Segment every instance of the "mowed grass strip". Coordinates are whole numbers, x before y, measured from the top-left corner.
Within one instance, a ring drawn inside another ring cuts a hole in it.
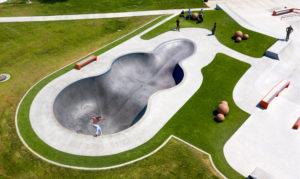
[[[165,145],[165,146],[151,156],[132,164],[126,166],[108,170],[92,171],[70,169],[62,167],[58,167],[48,163],[44,162],[39,165],[34,165],[26,166],[17,173],[13,173],[11,176],[19,176],[16,178],[142,178],[200,178],[209,178],[213,179],[222,178],[214,169],[207,155],[192,148],[173,138]],[[37,160],[35,158],[31,161]]]
[[[174,9],[189,8],[198,8],[205,7],[205,5],[202,1],[196,0],[138,0],[140,1],[132,0],[120,0],[116,1],[102,0],[42,0],[31,0],[32,4],[26,4],[26,0],[11,0],[5,3],[0,4],[0,16],[6,17],[11,16],[30,16],[53,15],[82,14],[100,13],[123,12],[133,11],[154,10]]]
[[[262,57],[265,53],[267,49],[275,43],[277,39],[246,29],[241,26],[222,10],[208,10],[204,12],[204,21],[201,23],[197,23],[193,20],[183,20],[179,18],[181,22],[180,23],[180,28],[203,28],[207,29],[211,31],[215,22],[218,24],[216,30],[215,35],[219,42],[232,49],[247,55],[254,57]],[[161,34],[176,29],[176,19],[179,17],[174,17],[174,18],[154,29],[141,37],[144,39],[150,39],[157,36]],[[236,30],[241,30],[243,33],[248,34],[250,38],[239,43],[236,43],[232,38]],[[207,34],[210,35],[210,33]]]
[[[60,163],[74,166],[89,167],[102,167],[120,164],[143,156],[153,151],[160,145],[172,134],[174,134],[179,137],[204,150],[212,155],[215,164],[220,171],[228,177],[241,177],[238,173],[233,170],[226,162],[223,152],[223,147],[225,143],[250,115],[237,107],[233,100],[232,94],[234,86],[240,78],[251,65],[237,60],[222,54],[217,54],[213,62],[202,70],[204,78],[203,83],[200,88],[193,96],[172,118],[160,131],[159,133],[146,143],[132,150],[115,155],[95,157],[90,157],[74,155],[58,151],[52,148],[39,139],[33,131],[30,125],[29,118],[29,110],[31,102],[36,94],[39,90],[32,89],[22,102],[18,115],[18,125],[25,140],[30,147],[41,155],[49,159]],[[215,123],[213,112],[216,108],[218,103],[223,100],[228,100],[230,108],[230,113],[224,123]],[[43,80],[39,85],[45,85],[49,82]]]

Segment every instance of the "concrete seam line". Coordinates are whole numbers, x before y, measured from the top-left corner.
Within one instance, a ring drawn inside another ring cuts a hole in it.
[[[210,161],[213,167],[217,172],[218,173],[223,177],[226,179],[228,177],[226,177],[218,170],[214,164],[214,163],[210,154],[195,146],[185,141],[184,140],[177,137],[173,135],[171,136],[178,140],[191,147],[209,156]]]
[[[173,138],[197,150],[198,151],[203,153],[209,156],[210,161],[214,169],[225,179],[227,179],[215,166],[211,156],[210,154],[181,139],[173,135],[170,135],[160,146],[151,152],[141,157],[122,164],[115,165],[108,167],[93,168],[83,167],[76,167],[68,165],[61,164],[50,160],[45,158],[29,148],[29,149],[32,153],[36,155],[42,159],[52,164],[62,167],[70,168],[74,169],[89,170],[105,170],[122,167],[137,162],[146,158],[149,157],[157,152],[163,147]],[[25,145],[27,146],[26,143]]]
[[[54,74],[63,69],[84,58],[108,46],[119,40],[120,40],[142,28],[153,22],[163,16],[160,16],[151,21],[138,28],[131,32],[106,45],[92,52],[87,55],[72,62],[57,70],[53,72],[41,79],[32,86],[29,89],[24,95],[21,99],[17,107],[15,115],[15,124],[18,136],[21,141],[29,150],[30,151],[34,154],[41,158],[42,158],[47,161],[49,159],[46,159],[35,152],[29,147],[25,141],[20,133],[18,126],[18,114],[20,106],[24,99],[31,90],[38,84],[43,80]]]

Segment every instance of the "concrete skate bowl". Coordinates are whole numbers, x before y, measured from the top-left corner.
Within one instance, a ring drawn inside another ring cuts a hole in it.
[[[100,115],[107,119],[99,123],[102,129],[104,135],[116,133],[126,129],[134,125],[144,114],[150,96],[160,90],[170,88],[180,83],[183,78],[183,71],[179,65],[179,62],[185,59],[193,54],[196,47],[192,41],[185,39],[178,39],[166,42],[160,45],[152,53],[135,53],[122,56],[115,60],[109,71],[98,76],[88,78],[75,82],[67,87],[57,96],[53,106],[54,114],[58,122],[64,127],[76,133],[91,135],[95,132],[91,124],[92,120],[88,118],[90,113],[96,116]]]

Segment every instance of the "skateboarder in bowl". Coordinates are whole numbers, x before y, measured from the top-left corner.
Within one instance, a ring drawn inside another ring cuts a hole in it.
[[[101,117],[102,116],[96,117],[92,115],[90,115],[90,118],[93,120],[92,125],[96,130],[96,132],[94,136],[95,137],[97,137],[99,134],[99,132],[101,137],[102,134],[102,130],[98,123],[99,122],[103,120],[107,120]]]

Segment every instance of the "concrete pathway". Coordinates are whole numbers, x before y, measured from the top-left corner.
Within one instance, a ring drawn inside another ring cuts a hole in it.
[[[96,14],[89,14],[69,15],[65,15],[45,16],[38,16],[18,17],[0,17],[0,22],[22,22],[43,21],[55,21],[70,20],[91,19],[113,18],[129,17],[138,16],[160,15],[173,14],[178,14],[183,10],[181,9],[174,9],[172,10],[161,10],[145,11],[125,12],[108,13]],[[201,8],[197,9],[192,9],[193,11],[197,11],[201,9]],[[214,8],[212,8],[203,8],[206,10],[210,10]]]
[[[300,47],[300,26],[299,17],[285,18],[270,16],[272,10],[280,8],[287,4],[291,7],[300,8],[300,4],[295,0],[226,0],[226,4],[246,23],[268,34],[284,37],[286,25],[293,24],[295,31],[291,36],[292,42],[280,55],[280,61],[270,59],[265,57],[258,59],[249,57],[234,51],[220,44],[214,36],[208,36],[209,31],[202,29],[183,29],[180,33],[173,30],[148,41],[141,40],[139,35],[99,56],[100,60],[87,66],[80,71],[73,70],[54,80],[41,90],[33,102],[30,112],[30,118],[33,129],[41,139],[49,145],[59,150],[73,154],[93,156],[98,155],[109,155],[132,149],[151,139],[176,112],[194,93],[200,87],[203,78],[200,70],[212,61],[216,53],[221,52],[251,64],[250,68],[237,84],[233,93],[234,100],[239,107],[252,115],[224,146],[224,154],[229,164],[244,176],[248,176],[255,168],[259,168],[268,173],[279,178],[300,178],[300,147],[299,132],[291,129],[293,123],[300,114],[300,80],[297,76],[300,71],[299,55]],[[149,52],[163,42],[179,38],[191,39],[197,46],[197,52],[180,64],[185,72],[184,82],[173,88],[157,92],[150,98],[147,111],[143,117],[136,125],[122,132],[97,138],[73,133],[62,127],[55,120],[52,109],[55,98],[59,92],[72,83],[86,77],[98,75],[107,71],[115,59],[127,53],[140,52]],[[262,98],[273,85],[284,77],[292,82],[290,87],[282,92],[270,105],[268,110],[262,110],[256,106]]]
[[[260,169],[276,178],[300,178],[300,133],[291,128],[300,115],[300,79],[298,75],[300,72],[300,39],[300,18],[296,13],[280,16],[272,16],[272,11],[276,9],[293,8],[300,8],[300,2],[295,0],[227,0],[222,2],[226,5],[245,22],[263,32],[284,38],[286,33],[285,30],[288,25],[294,26],[294,31],[291,36],[292,41],[287,48],[279,54],[279,61],[270,59],[262,61],[252,66],[250,70],[243,76],[236,86],[233,94],[236,104],[241,108],[252,115],[229,140],[224,147],[224,154],[229,164],[236,170],[247,177],[256,168]],[[256,106],[263,97],[272,87],[282,79],[287,79],[291,81],[291,85],[286,89],[276,98],[272,102],[267,110],[262,110]]]
[[[260,60],[243,55],[228,48],[219,43],[214,35],[209,37],[210,31],[204,29],[192,28],[187,29],[182,29],[181,32],[171,31],[147,41],[140,39],[141,34],[131,39],[103,54],[98,57],[101,60],[88,65],[79,71],[74,69],[54,80],[41,90],[33,101],[30,112],[30,119],[32,127],[38,136],[46,143],[54,148],[65,152],[79,155],[94,156],[109,155],[118,153],[132,149],[144,143],[152,138],[165,124],[199,88],[202,82],[201,68],[209,64],[213,59],[216,53],[221,52],[252,64],[259,62]],[[56,96],[65,88],[69,85],[79,80],[87,77],[99,75],[107,71],[115,59],[128,53],[143,52],[150,52],[160,44],[167,41],[181,38],[189,39],[195,43],[197,47],[195,54],[182,62],[181,65],[185,73],[184,79],[178,86],[157,92],[151,96],[146,113],[140,121],[130,128],[121,132],[96,138],[86,135],[82,135],[74,133],[62,127],[56,120],[53,113],[53,106]],[[202,45],[205,44],[205,49]]]

